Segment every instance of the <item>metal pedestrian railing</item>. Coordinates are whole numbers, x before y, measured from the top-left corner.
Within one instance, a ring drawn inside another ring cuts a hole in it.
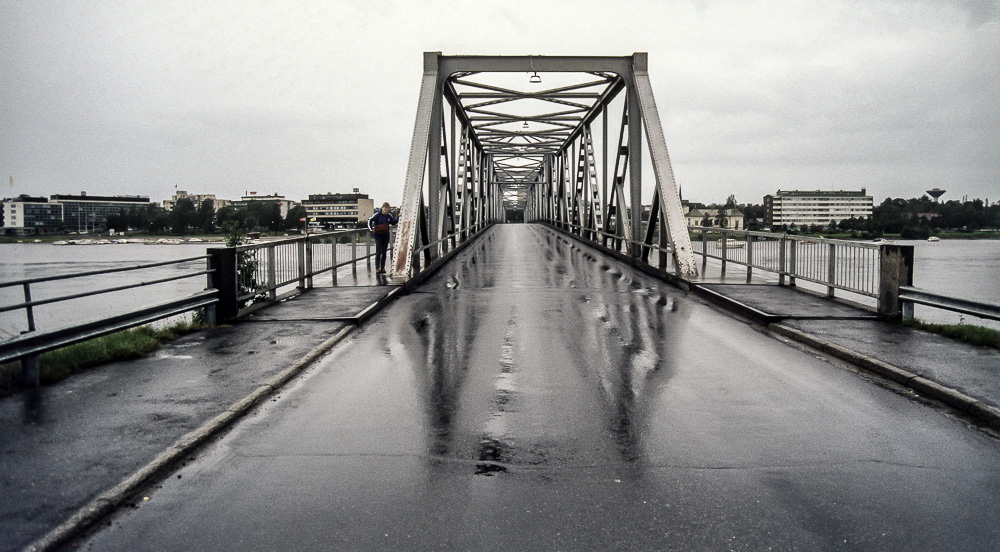
[[[36,327],[35,311],[40,306],[66,303],[85,298],[202,276],[211,276],[214,271],[211,267],[181,270],[179,274],[81,292],[59,294],[45,299],[32,299],[32,286],[51,282],[66,281],[65,289],[73,289],[72,280],[96,276],[115,275],[134,271],[139,272],[162,267],[177,266],[209,259],[207,255],[176,260],[52,276],[0,282],[0,288],[22,288],[23,302],[0,306],[0,313],[23,310],[28,328],[20,335],[0,342],[0,364],[20,360],[22,365],[22,380],[26,385],[37,386],[39,382],[38,357],[42,353],[126,329],[146,324],[195,310],[204,309],[206,324],[215,325],[216,290],[210,289],[156,304],[140,306],[118,315],[80,322],[62,328],[42,329]]]
[[[240,316],[256,305],[270,303],[302,290],[312,288],[317,277],[329,273],[334,286],[338,285],[337,270],[349,265],[356,277],[358,265],[364,261],[370,269],[373,253],[373,243],[366,228],[339,231],[311,234],[305,236],[225,248],[208,249],[216,273],[215,282],[220,290],[221,318],[225,319]]]
[[[745,268],[747,284],[751,282],[755,270],[777,274],[780,285],[795,285],[798,279],[825,287],[828,296],[833,297],[838,290],[877,299],[879,312],[893,316],[900,315],[900,288],[912,284],[912,265],[913,247],[882,243],[827,239],[775,233],[692,226],[688,228],[695,255],[701,255],[701,272],[705,274],[710,258],[721,265],[721,276],[725,278],[728,265],[734,264]],[[607,249],[669,272],[670,246],[629,239],[620,235],[586,229],[581,225],[564,222],[553,222],[552,224]]]
[[[825,286],[829,296],[833,297],[836,289],[871,297],[879,297],[880,257],[880,246],[876,243],[797,236],[786,234],[703,227],[690,227],[695,254],[702,256],[703,273],[709,258],[721,261],[721,270],[724,277],[729,263],[746,267],[746,281],[750,283],[754,268],[779,275],[779,283],[784,284],[787,279],[791,286],[798,279]]]

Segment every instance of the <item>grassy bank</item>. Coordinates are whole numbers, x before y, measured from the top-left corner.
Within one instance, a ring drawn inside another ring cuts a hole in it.
[[[40,356],[40,376],[43,385],[51,384],[93,367],[115,361],[141,358],[155,351],[165,344],[187,334],[205,328],[203,324],[195,322],[181,322],[165,328],[155,328],[144,326],[125,330],[45,353]],[[21,367],[19,362],[0,365],[0,395],[6,395],[18,390]]]
[[[907,326],[938,334],[956,340],[974,345],[988,347],[1000,350],[1000,331],[979,326],[962,324],[957,325],[935,324],[927,323],[917,320],[907,320],[902,323]]]

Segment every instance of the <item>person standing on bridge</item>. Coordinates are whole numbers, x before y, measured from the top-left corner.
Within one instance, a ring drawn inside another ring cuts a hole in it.
[[[386,273],[385,266],[388,246],[390,238],[390,225],[397,224],[398,218],[393,216],[390,212],[390,206],[388,202],[384,202],[380,210],[376,211],[368,220],[367,226],[374,235],[376,244],[376,274],[382,274]]]

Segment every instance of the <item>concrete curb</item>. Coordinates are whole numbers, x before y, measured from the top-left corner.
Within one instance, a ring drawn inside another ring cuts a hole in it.
[[[28,552],[37,552],[54,550],[93,527],[105,517],[124,504],[139,490],[176,465],[183,459],[252,410],[257,405],[278,391],[290,380],[347,337],[356,329],[356,325],[348,325],[310,351],[300,359],[240,400],[234,403],[216,416],[182,437],[167,449],[119,483],[98,496],[44,536],[27,546],[24,550]],[[381,302],[380,308],[389,302]]]
[[[994,429],[1000,429],[1000,409],[984,403],[957,390],[952,389],[901,368],[830,342],[780,323],[767,325],[769,330],[849,362],[877,375],[905,386],[916,392],[939,401],[971,416]]]

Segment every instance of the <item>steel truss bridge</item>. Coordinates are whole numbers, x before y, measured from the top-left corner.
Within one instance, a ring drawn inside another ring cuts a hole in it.
[[[698,271],[649,77],[646,52],[620,57],[494,56],[445,56],[436,51],[424,53],[424,68],[400,214],[399,228],[393,251],[394,274],[408,275],[454,248],[486,225],[512,218],[546,222],[619,248],[624,244],[629,254],[646,260],[651,250],[661,251],[661,267],[665,267],[667,252],[673,260],[673,270],[684,279],[696,276]],[[643,213],[642,199],[644,192],[642,149],[649,151],[655,180],[650,211]]]

